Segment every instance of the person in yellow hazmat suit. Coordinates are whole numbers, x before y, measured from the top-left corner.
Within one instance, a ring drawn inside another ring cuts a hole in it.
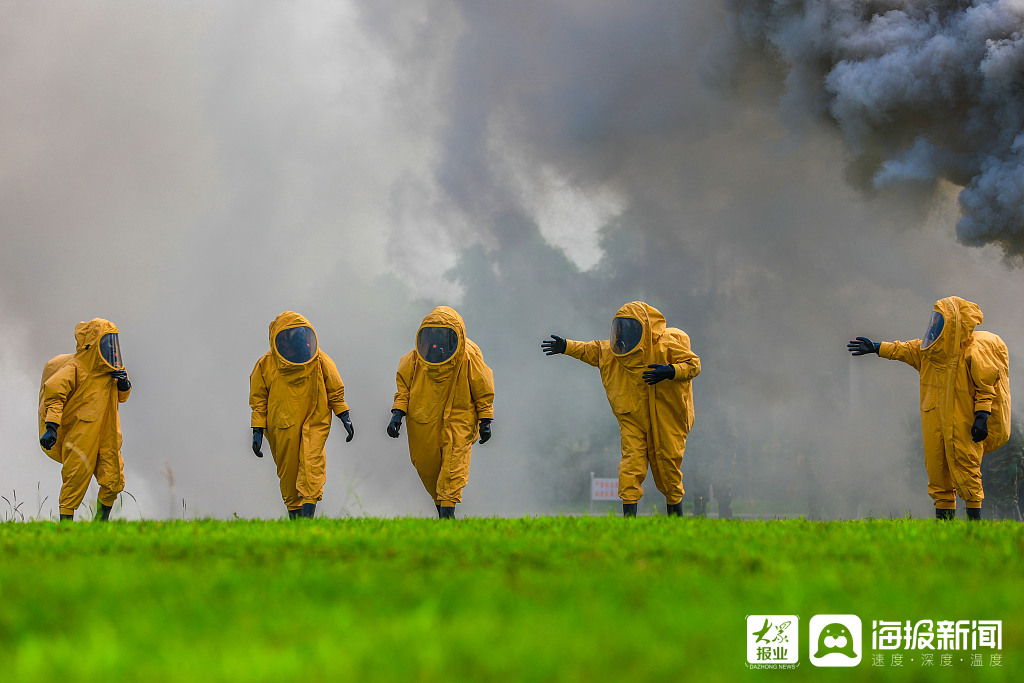
[[[392,438],[399,438],[403,417],[408,416],[408,441],[411,459],[427,492],[434,502],[439,518],[454,518],[455,506],[462,501],[462,490],[468,482],[472,445],[478,434],[482,445],[491,438],[494,390],[493,375],[477,345],[467,337],[463,320],[454,309],[439,305],[425,317],[417,332],[415,348],[400,359],[396,377],[397,388],[387,432]]]
[[[118,328],[108,320],[96,318],[87,322],[79,322],[75,327],[76,353],[58,355],[46,363],[42,375],[39,412],[40,444],[49,457],[62,464],[62,484],[59,500],[59,512],[61,521],[70,521],[83,500],[92,476],[97,480],[99,490],[96,519],[107,521],[113,505],[125,485],[124,464],[120,451],[122,443],[118,407],[130,396],[131,384],[123,364],[119,345]]]
[[[984,320],[978,304],[953,296],[935,302],[925,338],[908,341],[874,342],[864,336],[848,342],[848,349],[853,356],[875,354],[888,359],[903,361],[919,371],[922,426],[929,495],[933,500],[937,519],[954,519],[956,494],[965,501],[968,519],[979,520],[984,496],[980,467],[983,454],[996,449],[1008,440],[1010,431],[1010,398],[1008,376],[1008,351],[998,335],[974,329]]]
[[[319,346],[316,333],[308,321],[299,313],[284,311],[270,325],[270,350],[258,360],[250,376],[251,425],[253,432],[252,450],[257,457],[263,457],[262,444],[265,433],[277,468],[282,497],[290,519],[314,517],[317,503],[322,498],[326,475],[325,445],[330,431],[332,415],[337,415],[347,432],[346,442],[350,442],[355,434],[344,395],[344,386],[335,363]]]
[[[619,467],[619,495],[623,503],[623,516],[634,517],[643,492],[642,484],[650,466],[657,488],[666,496],[668,515],[681,516],[683,491],[681,466],[687,436],[694,422],[692,381],[701,371],[700,359],[691,349],[689,336],[680,329],[667,327],[663,314],[648,303],[633,301],[622,306],[612,320],[611,339],[584,342],[568,340],[554,334],[540,345],[546,355],[566,354],[598,368],[612,410],[620,426],[621,456]]]

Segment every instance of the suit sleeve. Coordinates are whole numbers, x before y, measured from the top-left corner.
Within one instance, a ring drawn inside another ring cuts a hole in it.
[[[701,370],[701,363],[699,357],[691,350],[688,337],[672,339],[669,344],[667,355],[668,364],[672,365],[675,371],[674,380],[686,381],[691,380],[699,375]]]
[[[75,363],[68,363],[47,379],[43,386],[43,397],[45,413],[44,422],[50,422],[58,424],[62,424],[63,409],[68,399],[77,387],[78,379]]]
[[[597,341],[580,342],[567,339],[565,354],[578,359],[592,366],[599,366],[601,350],[601,342]]]
[[[256,428],[266,428],[267,424],[267,410],[269,391],[262,370],[262,358],[254,368],[250,376],[250,406],[252,410],[251,421],[251,427]]]
[[[326,390],[328,404],[330,409],[333,414],[338,415],[349,410],[349,407],[344,398],[344,385],[339,372],[335,363],[327,354],[321,352],[321,367]]]
[[[493,407],[494,391],[493,371],[486,365],[481,353],[470,354],[469,363],[469,380],[471,394],[477,414],[478,419],[493,419],[494,415]]]
[[[901,341],[889,342],[881,342],[879,349],[879,356],[888,359],[901,361],[919,370],[921,369],[921,339],[916,339],[906,342]]]
[[[992,413],[992,405],[997,395],[997,387],[1000,377],[1000,369],[988,348],[980,347],[974,349],[968,358],[970,376],[975,388],[974,401],[974,410]]]
[[[414,368],[413,356],[414,352],[410,352],[401,358],[396,375],[396,384],[397,390],[395,394],[392,409],[399,409],[408,415],[409,409],[410,390],[412,383],[412,379]]]
[[[129,389],[125,391],[118,390],[118,402],[123,403],[127,401],[131,393],[132,388],[133,387],[129,386]],[[130,385],[130,377],[129,379],[129,385]]]

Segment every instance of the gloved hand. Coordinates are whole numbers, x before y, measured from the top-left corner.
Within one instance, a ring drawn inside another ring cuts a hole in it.
[[[542,341],[541,345],[542,349],[546,355],[552,355],[563,354],[566,352],[567,344],[565,339],[556,335],[552,334],[552,339],[548,340]]]
[[[253,451],[256,456],[262,458],[263,456],[261,449],[264,429],[259,427],[253,427],[252,448]]]
[[[647,384],[652,385],[665,380],[674,379],[675,375],[675,367],[671,365],[649,364],[648,367],[649,369],[643,372],[642,377]]]
[[[349,410],[339,414],[337,416],[342,422],[347,433],[346,443],[351,441],[354,436],[354,430],[350,418]]]
[[[405,415],[405,412],[399,409],[392,409],[392,417],[387,428],[387,434],[394,439],[399,437],[402,424],[402,419]]]
[[[480,439],[479,443],[482,444],[486,443],[491,437],[491,418],[482,418],[479,422],[479,431]]]
[[[879,354],[880,343],[874,342],[867,338],[858,336],[855,340],[848,341],[848,351],[854,356],[859,356],[873,353]]]
[[[987,421],[990,414],[988,411],[976,411],[974,421],[971,428],[971,433],[973,442],[978,443],[984,441],[988,435]]]
[[[116,379],[117,383],[117,387],[119,391],[127,391],[131,388],[131,384],[129,380],[125,369],[119,369],[109,373],[112,378]]]
[[[59,426],[57,423],[47,422],[45,424],[46,429],[44,434],[40,439],[40,445],[46,450],[50,450],[56,442],[57,436],[57,430]]]

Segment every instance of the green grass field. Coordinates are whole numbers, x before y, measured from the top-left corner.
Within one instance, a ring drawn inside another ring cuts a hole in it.
[[[740,522],[690,518],[545,517],[520,519],[363,519],[275,521],[116,522],[108,524],[0,523],[0,679],[5,681],[164,680],[313,681],[730,681],[738,679],[880,681],[1024,680],[1023,526],[1013,523],[940,523],[930,520]],[[867,656],[857,669],[818,669],[807,662],[806,623],[816,613],[857,614],[864,622],[865,649],[870,646],[871,620],[1002,619],[1002,666],[982,665],[873,667]],[[800,667],[786,671],[754,671],[746,668],[746,614],[796,614],[801,619]]]

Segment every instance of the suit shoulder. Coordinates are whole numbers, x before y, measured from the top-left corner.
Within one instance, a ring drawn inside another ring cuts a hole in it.
[[[687,333],[681,329],[673,327],[667,327],[663,336],[670,336],[674,338],[683,339],[689,341],[689,337]]]
[[[681,347],[688,351],[692,350],[689,335],[679,328],[668,327],[658,341],[671,346]]]
[[[1002,358],[1008,358],[1008,348],[1001,338],[997,335],[987,331],[982,330],[972,333],[971,340],[966,350],[966,355],[972,356],[977,353]]]
[[[409,368],[415,365],[417,357],[416,349],[414,349],[401,356],[398,366],[399,370],[405,368]]]
[[[66,366],[74,362],[75,354],[61,354],[49,360],[44,366],[42,377],[44,382],[50,377]]]
[[[986,345],[1005,346],[1005,344],[999,335],[985,330],[975,330],[972,335],[972,342],[978,344]]]

